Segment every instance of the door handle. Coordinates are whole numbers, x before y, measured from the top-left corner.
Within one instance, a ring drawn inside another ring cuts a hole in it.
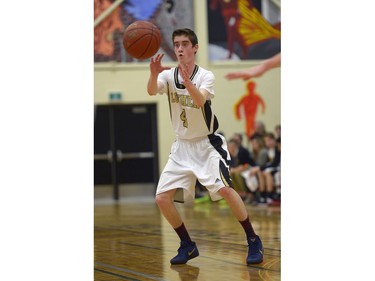
[[[105,154],[94,154],[94,160],[107,160],[108,162],[112,162],[112,159],[113,155],[112,151],[109,151]]]
[[[116,153],[118,163],[119,162],[121,162],[123,155],[121,150],[117,150]]]
[[[107,153],[107,158],[108,162],[110,162],[111,163],[113,158],[113,154],[111,150],[110,149]]]
[[[131,159],[148,158],[152,158],[155,156],[154,152],[144,152],[126,153],[122,153],[121,149],[116,151],[117,161],[120,162],[121,162],[122,159]]]

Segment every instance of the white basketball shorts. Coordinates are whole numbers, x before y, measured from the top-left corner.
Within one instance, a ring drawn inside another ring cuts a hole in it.
[[[172,145],[168,161],[160,177],[156,192],[156,195],[172,189],[177,189],[174,200],[178,202],[188,202],[194,200],[196,180],[198,179],[201,184],[206,187],[210,195],[212,201],[216,201],[222,199],[218,192],[222,187],[231,187],[231,179],[229,173],[230,156],[225,139],[222,135],[216,133],[197,140],[187,140],[177,139]]]

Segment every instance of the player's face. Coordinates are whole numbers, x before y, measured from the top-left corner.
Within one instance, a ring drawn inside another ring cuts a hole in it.
[[[188,37],[183,35],[181,36],[176,36],[173,41],[175,54],[179,63],[183,64],[187,64],[192,61],[194,61],[195,55],[196,50],[197,52],[198,46],[198,45],[193,46]]]

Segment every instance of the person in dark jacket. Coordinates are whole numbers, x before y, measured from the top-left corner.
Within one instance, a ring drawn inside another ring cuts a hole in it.
[[[265,187],[262,191],[260,188],[260,202],[258,203],[263,203],[272,204],[275,193],[274,184],[274,175],[280,170],[281,156],[281,150],[277,143],[277,142],[273,133],[267,132],[264,137],[264,141],[266,145],[268,153],[268,157],[267,162],[260,167],[265,181]]]

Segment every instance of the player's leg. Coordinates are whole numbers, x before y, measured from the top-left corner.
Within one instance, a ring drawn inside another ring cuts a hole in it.
[[[178,248],[178,253],[175,257],[170,260],[171,264],[185,264],[189,260],[198,256],[199,254],[198,248],[196,246],[195,242],[192,241],[188,232],[183,222],[181,217],[176,208],[174,201],[174,196],[177,189],[173,189],[156,195],[156,202],[161,212],[166,219],[176,232],[180,239],[181,240],[179,250]]]
[[[209,138],[210,142],[201,142],[201,149],[199,149],[199,154],[195,155],[196,159],[199,159],[197,167],[194,172],[203,185],[205,185],[213,200],[224,198],[235,216],[242,226],[246,234],[249,246],[247,261],[248,264],[255,264],[263,261],[263,248],[260,238],[255,233],[248,216],[247,210],[240,196],[233,188],[229,187],[231,184],[231,180],[229,168],[229,153],[227,147],[226,140],[219,135],[213,135]],[[202,153],[204,150],[207,154]]]
[[[241,198],[235,190],[228,187],[224,187],[219,190],[219,194],[225,199],[232,211],[235,216],[242,226],[246,234],[249,247],[247,259],[247,264],[255,264],[263,262],[263,248],[262,243],[259,237],[255,232],[249,219],[249,216],[245,206]]]
[[[246,219],[248,215],[247,211],[244,204],[243,205],[243,201],[239,195],[233,188],[224,187],[219,190],[219,194],[225,199],[234,215],[239,221],[242,221]]]
[[[176,188],[156,195],[155,201],[159,208],[162,214],[169,223],[174,229],[178,227],[183,223],[180,215],[178,212],[174,203],[174,196],[176,192]]]

